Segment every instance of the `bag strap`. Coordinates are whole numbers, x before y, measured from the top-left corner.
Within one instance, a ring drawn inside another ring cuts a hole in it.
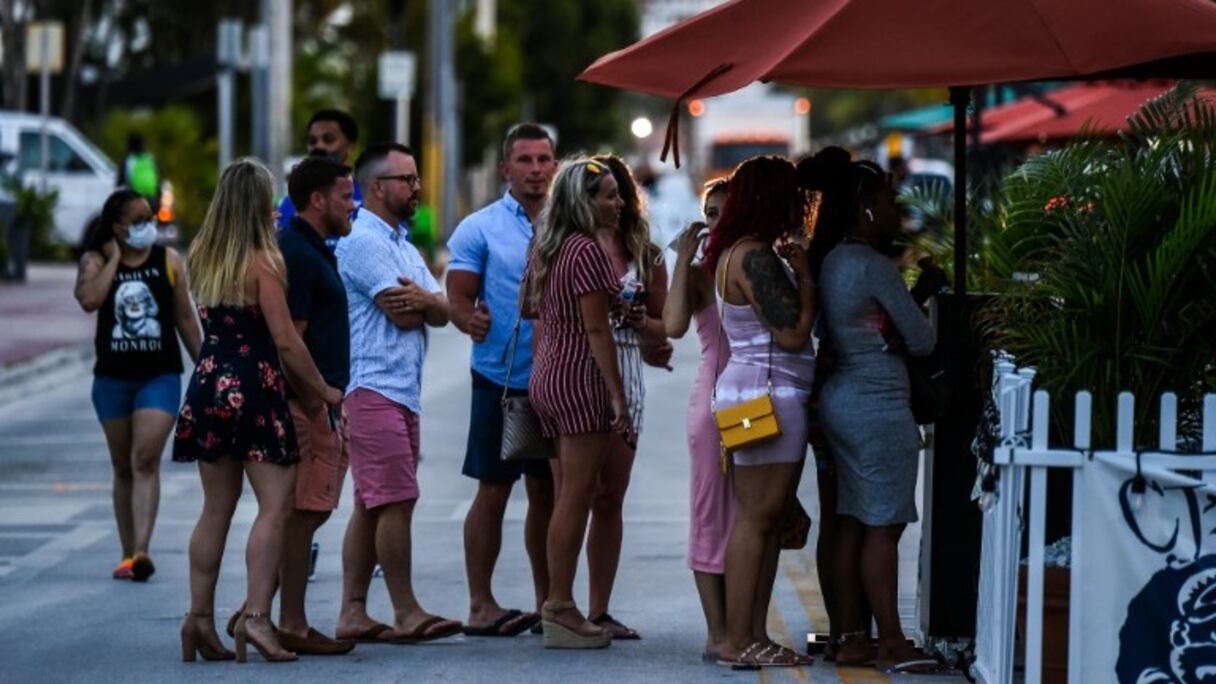
[[[716,349],[720,354],[721,348],[721,341],[724,331],[725,296],[728,280],[729,268],[732,255],[740,243],[736,242],[727,252],[725,262],[720,276],[716,278],[718,282],[714,294],[718,297],[718,289],[721,289],[721,302],[717,305],[719,316]],[[769,395],[773,393],[772,366],[773,343],[774,335],[770,329],[770,338],[768,348],[768,365],[766,382]],[[715,380],[711,396],[711,412],[716,412],[717,382],[720,377],[719,364],[715,364]]]
[[[513,370],[517,346],[522,324],[524,308],[531,276],[530,262],[526,266],[524,276],[521,283],[518,300],[517,317],[511,333],[511,338],[508,348],[508,361],[503,393],[501,403],[505,405],[508,399],[509,384]]]

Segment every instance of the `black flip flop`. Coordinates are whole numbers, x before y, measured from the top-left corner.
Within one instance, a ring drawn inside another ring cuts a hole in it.
[[[390,640],[392,644],[416,644],[448,638],[461,633],[463,626],[458,622],[437,616],[433,616],[424,620],[408,633],[397,636]],[[453,623],[446,628],[440,628],[431,632],[432,628],[436,628],[444,622]]]
[[[540,620],[539,616],[533,615],[529,617],[525,616],[523,612],[517,609],[510,609],[491,624],[484,626],[462,626],[462,633],[467,636],[480,637],[514,637],[530,629],[535,625],[539,624]],[[503,627],[514,621],[517,621],[514,627],[503,632]]]
[[[337,637],[338,640],[359,643],[375,643],[388,644],[393,642],[389,639],[381,638],[381,635],[392,630],[390,626],[382,623],[378,623],[357,634],[343,637]]]
[[[618,628],[626,631],[625,634],[619,635],[613,634],[613,640],[640,640],[641,638],[637,631],[621,623],[606,612],[595,618],[588,620],[595,625],[601,627],[609,626]]]

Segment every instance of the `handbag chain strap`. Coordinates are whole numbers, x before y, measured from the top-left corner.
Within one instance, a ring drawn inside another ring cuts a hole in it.
[[[715,344],[716,350],[720,355],[722,337],[724,333],[724,317],[726,300],[725,299],[730,262],[734,251],[740,243],[736,242],[727,252],[725,263],[722,270],[721,275],[718,279],[721,292],[721,302],[718,306],[719,317],[717,339]],[[771,329],[768,350],[767,389],[770,396],[773,392],[772,369],[773,335]],[[715,363],[715,380],[711,396],[711,413],[716,411],[717,401],[717,382],[720,377],[721,363]],[[715,298],[719,294],[715,292]]]

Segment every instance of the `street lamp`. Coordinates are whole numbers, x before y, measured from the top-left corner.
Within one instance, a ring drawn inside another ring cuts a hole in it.
[[[644,139],[650,136],[653,131],[653,124],[646,116],[639,116],[632,121],[630,128],[633,135],[639,139]]]

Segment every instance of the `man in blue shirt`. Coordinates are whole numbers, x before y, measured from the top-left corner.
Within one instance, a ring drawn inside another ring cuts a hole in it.
[[[339,242],[336,253],[339,271],[347,293],[350,333],[350,379],[344,404],[348,422],[348,453],[354,489],[354,507],[343,543],[343,597],[336,632],[339,639],[409,643],[433,640],[459,634],[461,624],[424,611],[413,592],[411,572],[411,518],[419,495],[417,472],[420,440],[421,378],[425,346],[422,324],[441,327],[449,321],[447,300],[414,246],[406,238],[400,224],[416,212],[421,185],[411,149],[393,142],[369,146],[359,158],[354,174],[366,200],[349,235]],[[378,559],[395,612],[392,626],[374,622],[367,612],[368,588]]]
[[[546,129],[534,124],[520,124],[510,130],[504,142],[500,170],[509,187],[502,198],[463,219],[447,242],[451,255],[448,267],[447,285],[453,324],[473,339],[472,366],[472,401],[469,434],[463,473],[478,481],[478,489],[463,525],[470,607],[465,634],[476,636],[513,636],[538,623],[538,613],[503,609],[492,594],[492,576],[501,545],[502,523],[513,484],[524,474],[529,505],[525,526],[525,544],[531,563],[538,610],[548,591],[546,536],[553,505],[552,478],[547,460],[503,462],[500,457],[503,423],[501,401],[504,391],[513,396],[526,395],[532,364],[532,321],[521,321],[513,360],[510,356],[512,332],[519,318],[519,293],[535,224],[544,205],[557,166],[553,142]]]
[[[293,168],[288,179],[289,193],[300,210],[278,237],[287,273],[287,303],[295,326],[327,384],[344,390],[350,380],[348,301],[334,255],[324,240],[344,236],[351,232],[350,214],[353,208],[353,184],[350,167],[327,157],[314,156],[304,159]],[[336,508],[348,465],[338,418],[327,409],[310,415],[292,395],[289,403],[301,456],[297,471],[294,510],[284,532],[278,638],[287,650],[307,654],[336,654],[350,651],[354,643],[333,640],[310,627],[306,616],[305,596],[309,571],[310,548],[315,533]]]
[[[357,124],[351,116],[343,111],[335,109],[324,109],[316,112],[309,121],[307,128],[307,148],[309,156],[321,156],[328,157],[342,164],[348,164],[350,153],[359,136]],[[289,193],[279,205],[279,229],[287,228],[296,214],[296,208]],[[362,203],[362,195],[357,184],[354,188],[354,204],[355,212]]]

